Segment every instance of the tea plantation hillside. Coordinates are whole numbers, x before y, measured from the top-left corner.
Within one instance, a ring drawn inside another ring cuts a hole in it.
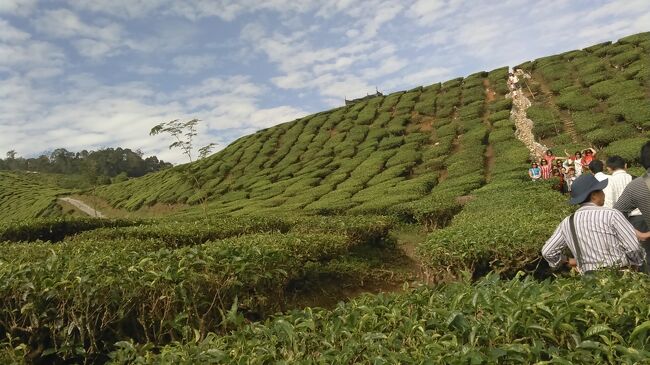
[[[546,141],[546,145],[559,147],[557,153],[567,147],[571,154],[577,149],[592,146],[601,151],[601,157],[617,154],[632,162],[638,162],[638,152],[641,146],[648,138],[650,130],[650,33],[642,33],[624,38],[615,43],[607,42],[578,50],[539,59],[517,66],[531,74],[532,79],[527,82],[535,96],[532,107],[528,109],[528,115],[535,123],[535,134]]]
[[[159,202],[197,202],[201,194],[185,181],[180,171],[189,170],[196,174],[204,192],[212,202],[209,209],[213,212],[243,214],[262,211],[303,211],[328,214],[341,212],[366,213],[384,212],[387,208],[413,215],[427,215],[419,207],[449,206],[456,197],[461,196],[485,183],[487,174],[484,163],[491,122],[508,123],[510,101],[504,99],[507,67],[489,72],[482,72],[466,77],[373,99],[360,103],[316,114],[244,137],[208,159],[135,180],[99,189],[98,194],[117,207],[134,209]]]
[[[506,67],[326,111],[246,136],[208,159],[99,189],[99,195],[116,206],[133,210],[156,203],[186,202],[196,206],[160,219],[37,219],[0,224],[0,363],[222,364],[295,363],[351,364],[436,363],[469,364],[542,364],[647,363],[650,356],[649,278],[644,274],[601,272],[585,281],[566,271],[551,273],[539,251],[558,223],[574,209],[549,181],[530,181],[526,174],[530,152],[516,136],[512,113],[525,110],[506,96]],[[634,165],[634,151],[647,137],[649,32],[606,44],[524,63],[520,66],[532,75],[524,89],[534,105],[526,110],[542,143],[557,149],[597,146],[603,153],[626,153]],[[58,193],[39,185],[35,188],[44,198],[30,216]],[[189,171],[203,184],[200,192],[185,182]],[[419,241],[406,245],[403,234],[409,229],[417,231]],[[198,204],[202,192],[209,196],[207,215]],[[610,87],[618,91],[607,96],[599,92]],[[589,119],[596,124],[582,132]]]
[[[61,209],[56,202],[58,195],[66,194],[67,190],[57,186],[50,178],[38,173],[8,172],[0,171],[0,221],[19,220],[41,217],[49,217],[61,215]]]

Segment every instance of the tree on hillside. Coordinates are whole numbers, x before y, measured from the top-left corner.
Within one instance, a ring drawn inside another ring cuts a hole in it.
[[[171,135],[174,140],[169,146],[169,149],[178,148],[188,159],[190,163],[194,162],[193,158],[194,138],[198,135],[197,126],[200,120],[195,118],[188,121],[183,122],[177,119],[168,122],[164,122],[154,126],[149,132],[152,136],[164,133]],[[203,191],[202,186],[196,174],[191,168],[183,169],[185,176],[188,181],[194,188],[204,212],[205,217],[207,221],[207,193]],[[198,149],[200,159],[207,157],[211,152],[216,144],[211,143]]]
[[[6,151],[6,155],[7,159],[12,160],[14,160],[16,158],[17,152],[13,149],[7,152]]]

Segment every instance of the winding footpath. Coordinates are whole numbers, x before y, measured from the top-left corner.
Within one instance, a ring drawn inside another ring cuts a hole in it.
[[[79,200],[74,199],[69,197],[65,197],[63,198],[59,198],[59,200],[63,201],[72,205],[92,217],[102,218],[106,218],[106,216],[92,207]]]
[[[527,117],[527,109],[531,106],[531,102],[523,93],[521,89],[519,89],[513,94],[515,95],[509,94],[513,100],[513,106],[511,112],[511,119],[516,126],[515,137],[525,144],[530,153],[531,159],[536,160],[542,157],[548,148],[535,140],[533,129],[534,124],[532,120]]]

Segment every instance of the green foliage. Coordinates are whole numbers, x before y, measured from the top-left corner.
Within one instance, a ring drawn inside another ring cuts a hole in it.
[[[55,217],[61,215],[61,209],[56,202],[58,196],[70,192],[66,189],[61,188],[55,184],[51,183],[45,178],[46,174],[36,173],[12,172],[0,172],[0,222],[17,221],[41,217]]]
[[[626,122],[630,123],[636,126],[644,128],[650,128],[650,103],[646,100],[632,99],[634,100],[628,100],[624,102],[613,106],[608,111],[615,116],[624,118]]]
[[[592,144],[596,146],[605,146],[613,142],[618,140],[625,139],[635,136],[637,133],[636,129],[632,126],[628,124],[619,124],[614,126],[603,128],[599,128],[592,131],[586,134],[584,138]]]
[[[174,363],[182,359],[190,363],[310,363],[316,358],[325,363],[375,363],[382,360],[388,363],[461,363],[465,364],[504,363],[512,364],[543,363],[550,358],[559,363],[642,363],[649,356],[647,311],[644,305],[650,282],[640,274],[629,274],[622,277],[603,275],[590,281],[567,279],[540,282],[530,277],[503,281],[494,276],[489,276],[473,285],[468,281],[431,288],[426,287],[399,294],[365,296],[338,306],[332,310],[306,309],[279,316],[265,322],[248,325],[226,336],[210,335],[203,341],[195,341],[190,338],[155,351],[129,342],[119,344],[113,356],[114,364],[141,363],[149,364]]]
[[[123,227],[141,224],[139,220],[117,219],[81,218],[70,219],[58,218],[50,218],[46,219],[33,219],[29,220],[15,221],[8,223],[0,224],[0,242],[7,241],[19,242],[46,241],[58,242],[68,236],[74,235],[84,231],[93,230],[103,227]]]
[[[556,103],[560,108],[567,109],[573,111],[581,111],[590,109],[594,107],[598,104],[598,101],[590,95],[577,91],[573,91],[569,92],[563,93],[556,99]]]
[[[622,139],[611,142],[603,152],[607,156],[618,155],[622,157],[630,164],[633,162],[640,163],[640,154],[641,148],[649,139],[646,137],[632,137],[634,138]]]

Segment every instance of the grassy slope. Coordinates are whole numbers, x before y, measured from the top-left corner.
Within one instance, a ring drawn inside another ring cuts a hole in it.
[[[57,196],[66,193],[66,189],[60,188],[53,182],[53,178],[44,174],[38,174],[18,172],[12,172],[0,171],[0,221],[21,220],[31,218],[57,216],[61,214],[61,210],[56,203]]]

